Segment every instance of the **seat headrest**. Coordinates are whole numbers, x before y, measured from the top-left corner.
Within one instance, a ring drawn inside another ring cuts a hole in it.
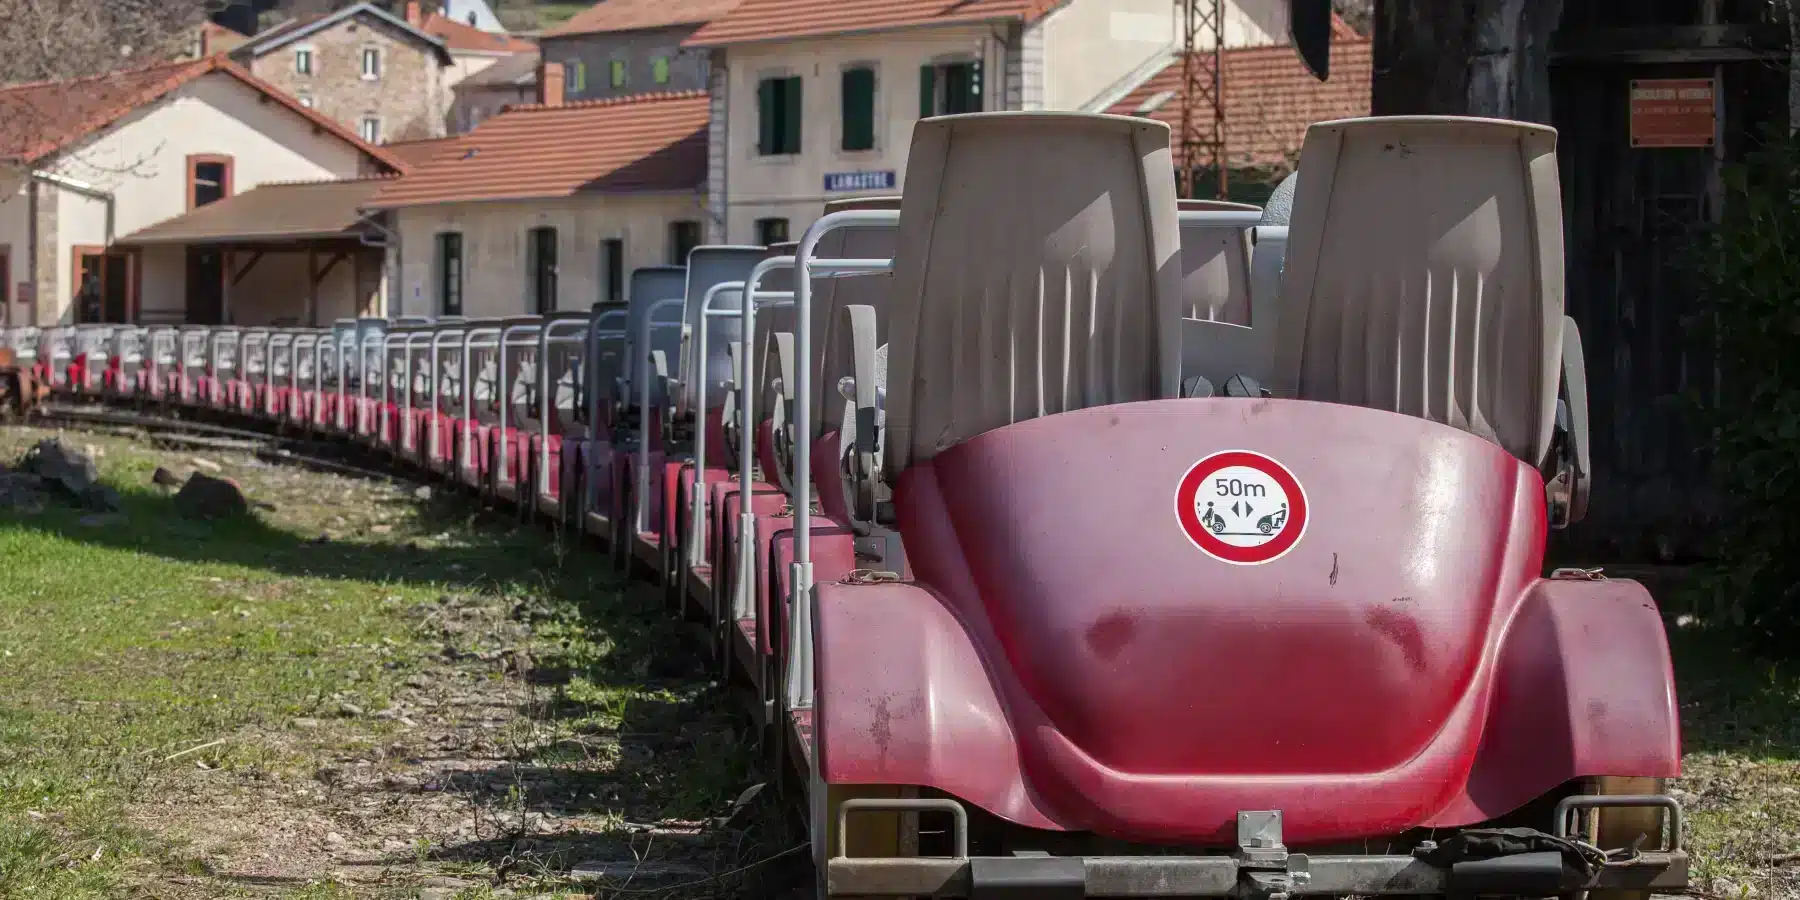
[[[1168,125],[1140,118],[1069,113],[1007,112],[937,117],[917,123],[909,154],[890,305],[885,478],[895,479],[910,465],[968,438],[1018,421],[1103,404],[1176,396],[1179,390],[1181,291],[1177,209]]]
[[[1276,389],[1307,399],[1367,406],[1431,419],[1488,438],[1535,467],[1549,452],[1560,366],[1563,307],[1563,243],[1554,129],[1531,124],[1489,119],[1420,116],[1358,119],[1315,124],[1307,132],[1299,169],[1307,175],[1296,187],[1282,287]]]

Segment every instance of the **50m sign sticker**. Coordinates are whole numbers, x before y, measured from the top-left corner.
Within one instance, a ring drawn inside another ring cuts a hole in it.
[[[1308,506],[1303,487],[1289,469],[1272,458],[1252,451],[1234,450],[1214,453],[1193,464],[1179,484],[1174,502],[1177,519],[1190,541],[1211,557],[1234,565],[1260,565],[1282,557],[1299,542],[1307,526]]]

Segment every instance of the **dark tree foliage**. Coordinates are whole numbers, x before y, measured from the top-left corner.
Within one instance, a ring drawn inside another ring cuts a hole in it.
[[[1780,138],[1727,172],[1722,219],[1701,252],[1706,291],[1702,314],[1717,334],[1717,351],[1727,387],[1702,403],[1711,415],[1717,438],[1714,473],[1730,504],[1721,541],[1722,561],[1706,614],[1713,623],[1746,628],[1773,649],[1790,655],[1800,634],[1800,348],[1800,194],[1800,144]]]

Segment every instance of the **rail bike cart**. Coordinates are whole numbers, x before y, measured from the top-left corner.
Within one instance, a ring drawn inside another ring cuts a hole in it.
[[[586,365],[585,377],[588,417],[588,436],[579,449],[575,474],[579,486],[582,530],[589,535],[611,543],[621,501],[617,491],[619,456],[621,452],[623,382],[626,366],[628,308],[623,305],[595,304],[586,335]]]
[[[860,495],[887,486],[910,573],[816,572],[809,505],[797,496],[779,720],[805,777],[822,892],[834,896],[1282,896],[1301,894],[1561,894],[1598,890],[1680,890],[1687,877],[1674,798],[1608,790],[1679,773],[1679,735],[1667,646],[1657,608],[1640,584],[1574,572],[1541,577],[1546,530],[1580,517],[1586,497],[1585,385],[1577,329],[1562,313],[1561,221],[1552,129],[1512,122],[1411,116],[1321,123],[1308,130],[1273,311],[1243,324],[1185,319],[1180,216],[1169,172],[1167,126],[1138,119],[1051,113],[990,113],[922,120],[915,130],[900,211],[829,214],[810,229],[797,254],[797,358],[813,360],[813,279],[882,265],[820,256],[822,236],[849,224],[889,221],[898,229],[887,308],[886,398],[873,459],[844,460]],[[794,483],[813,478],[811,447],[795,443]],[[1249,341],[1269,354],[1204,352],[1267,330]],[[798,395],[811,397],[813,368],[797,367]]]
[[[663,556],[662,476],[667,449],[660,409],[667,394],[668,382],[679,367],[687,274],[686,266],[651,266],[638,268],[631,273],[626,333],[626,373],[620,394],[620,426],[615,463],[616,496],[611,539],[615,561],[622,569],[637,564],[651,572],[659,572]]]

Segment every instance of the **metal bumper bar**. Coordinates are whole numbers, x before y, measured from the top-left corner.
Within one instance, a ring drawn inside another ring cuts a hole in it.
[[[925,896],[955,898],[1003,897],[1030,883],[1029,895],[1042,898],[1111,897],[1116,898],[1269,897],[1276,893],[1291,895],[1443,895],[1451,892],[1450,870],[1407,856],[1310,856],[1291,854],[1288,885],[1270,891],[1238,859],[1228,856],[1180,857],[1001,857],[962,859],[882,859],[834,858],[828,862],[827,883],[830,896]],[[1603,888],[1680,892],[1688,884],[1688,857],[1684,851],[1643,853],[1632,862],[1605,867],[1591,883],[1568,889]]]
[[[829,897],[925,896],[982,900],[1077,900],[1081,898],[1233,897],[1248,900],[1282,900],[1301,895],[1453,895],[1500,894],[1543,896],[1595,889],[1681,892],[1688,884],[1688,856],[1681,848],[1682,814],[1678,802],[1665,795],[1571,796],[1558,803],[1551,834],[1568,850],[1581,813],[1611,807],[1656,807],[1666,810],[1670,836],[1664,848],[1593,867],[1569,866],[1560,849],[1443,863],[1435,844],[1423,843],[1414,855],[1319,855],[1291,852],[1283,843],[1280,810],[1239,811],[1236,853],[1192,856],[1051,856],[1039,852],[1002,857],[969,857],[967,812],[953,799],[850,799],[839,806],[837,855],[827,861],[825,879]],[[853,812],[949,812],[955,856],[943,858],[855,858],[846,853]]]

